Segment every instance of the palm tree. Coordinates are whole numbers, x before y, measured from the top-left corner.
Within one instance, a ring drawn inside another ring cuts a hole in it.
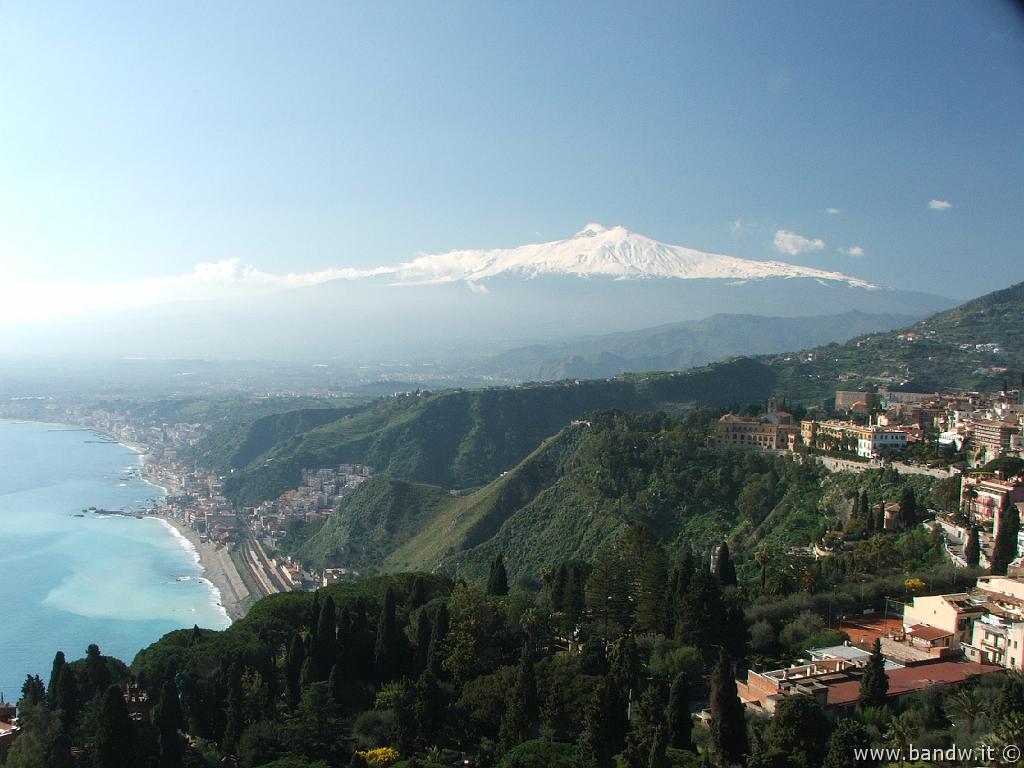
[[[904,756],[909,749],[909,745],[913,742],[916,734],[916,729],[912,721],[912,714],[909,710],[891,720],[885,736],[887,742],[890,746],[899,750],[901,754],[900,765],[904,764]]]

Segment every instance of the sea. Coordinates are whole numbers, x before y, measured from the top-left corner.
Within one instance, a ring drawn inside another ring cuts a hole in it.
[[[0,692],[6,701],[16,701],[27,674],[38,674],[46,682],[56,650],[62,650],[70,661],[83,656],[89,643],[96,643],[104,654],[115,656],[130,664],[136,653],[172,630],[197,625],[220,630],[231,624],[217,589],[204,577],[195,548],[179,533],[159,519],[97,514],[87,508],[131,512],[151,508],[165,491],[140,479],[141,455],[132,449],[93,432],[68,426],[0,420]]]

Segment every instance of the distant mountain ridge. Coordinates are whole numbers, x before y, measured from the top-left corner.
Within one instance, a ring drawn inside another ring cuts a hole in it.
[[[905,327],[917,319],[907,315],[870,315],[856,310],[836,315],[789,318],[718,314],[701,320],[667,324],[653,328],[586,338],[555,344],[516,348],[487,360],[479,366],[479,370],[519,380],[557,380],[569,378],[601,378],[631,371],[652,370],[683,370],[737,355],[753,355],[793,350],[842,341],[869,333]]]

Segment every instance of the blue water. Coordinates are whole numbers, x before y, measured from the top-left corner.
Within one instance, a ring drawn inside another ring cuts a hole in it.
[[[138,510],[150,506],[164,491],[137,478],[126,476],[127,469],[140,467],[140,456],[123,445],[96,443],[96,434],[56,425],[0,421],[0,690],[7,700],[16,700],[27,673],[38,674],[46,681],[54,653],[62,649],[70,660],[83,656],[89,643],[97,643],[103,652],[130,663],[136,653],[172,629],[197,625],[219,629],[229,625],[215,589],[203,578],[195,550],[183,538],[159,520],[128,517],[74,516],[86,508]]]

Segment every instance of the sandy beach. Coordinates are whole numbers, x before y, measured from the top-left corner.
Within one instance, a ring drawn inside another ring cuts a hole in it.
[[[239,619],[244,615],[251,601],[249,592],[238,573],[225,547],[220,547],[208,542],[202,542],[196,532],[172,516],[152,514],[157,518],[171,526],[192,544],[198,553],[204,576],[219,590],[223,607],[232,621]]]

